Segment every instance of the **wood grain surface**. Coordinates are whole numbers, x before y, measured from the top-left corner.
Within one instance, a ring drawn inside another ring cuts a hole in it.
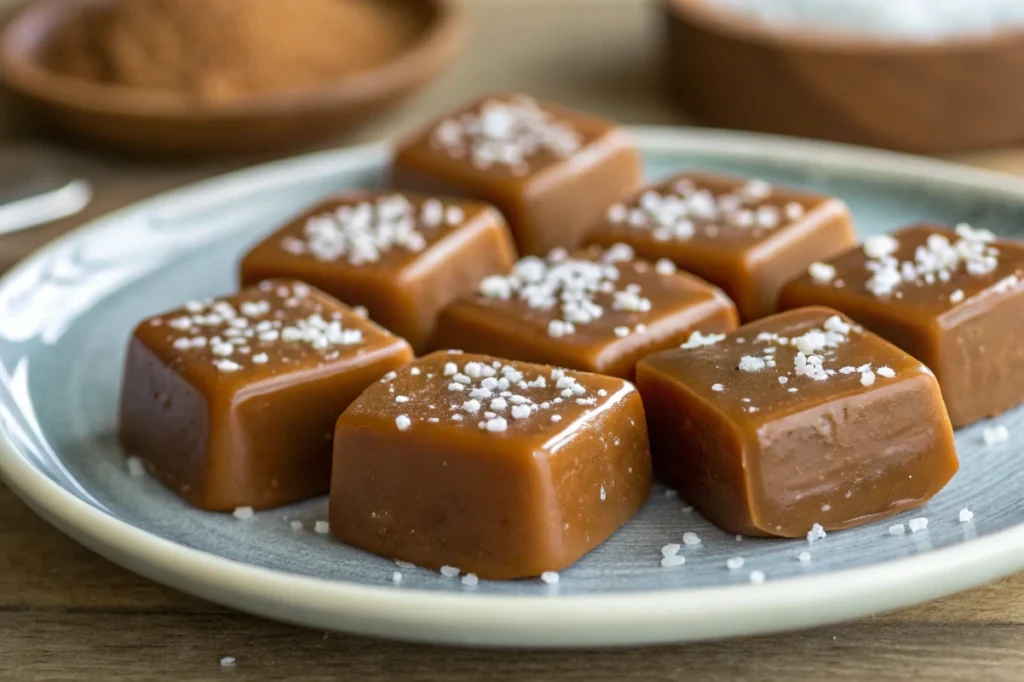
[[[1024,574],[933,603],[848,624],[799,633],[712,643],[620,650],[557,652],[473,651],[401,644],[306,630],[232,612],[142,579],[96,556],[45,524],[0,484],[0,681],[94,680],[116,682],[156,680],[530,680],[717,680],[726,681],[911,680],[1024,681]],[[476,0],[468,3],[474,32],[464,59],[405,109],[382,118],[337,144],[381,138],[408,127],[475,93],[496,89],[518,89],[634,123],[678,123],[684,120],[663,101],[655,86],[649,3],[641,0]],[[26,233],[0,237],[0,272],[39,246],[87,218],[165,189],[255,161],[241,158],[212,164],[170,166],[116,157],[62,145],[27,126],[0,102],[0,146],[34,144],[61,156],[61,164],[95,183],[98,197],[85,215]],[[1024,175],[1024,150],[1001,150],[960,156],[958,161]],[[237,658],[236,666],[223,669],[218,662],[226,655]]]

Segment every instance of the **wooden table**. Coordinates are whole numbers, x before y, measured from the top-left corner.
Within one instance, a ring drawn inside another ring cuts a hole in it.
[[[232,612],[152,583],[103,560],[46,525],[0,485],[0,680],[203,680],[226,674],[237,680],[550,680],[858,680],[1024,680],[1024,574],[930,604],[809,632],[715,643],[627,650],[523,653],[457,650],[399,644],[299,629]],[[474,31],[463,60],[410,105],[336,143],[379,138],[418,122],[474,93],[500,88],[522,90],[634,123],[681,123],[682,118],[663,103],[656,91],[650,6],[641,0],[477,0],[469,4]],[[28,130],[0,107],[0,133],[9,145],[28,141],[61,151],[69,167],[94,181],[99,195],[85,218],[172,186],[250,162],[241,160],[201,164],[149,164],[58,147]],[[0,238],[0,272],[45,241],[81,222],[81,217],[27,233]],[[1002,150],[963,156],[957,160],[1024,175],[1024,150]],[[237,665],[222,669],[219,660],[234,655]]]

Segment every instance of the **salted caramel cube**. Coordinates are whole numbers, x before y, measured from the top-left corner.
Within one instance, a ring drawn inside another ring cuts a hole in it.
[[[837,255],[856,243],[849,210],[841,201],[832,197],[773,186],[763,181],[697,173],[683,173],[638,193],[631,200],[611,206],[590,237],[590,241],[604,246],[623,241],[633,247],[638,255],[651,260],[667,258],[683,269],[721,287],[735,303],[745,323],[775,313],[778,294],[784,284],[805,270],[810,263]]]
[[[964,225],[954,228],[934,225],[914,225],[891,234],[870,237],[862,244],[827,262],[817,263],[783,289],[779,304],[784,308],[821,304],[840,310],[900,347],[930,367],[938,379],[953,426],[963,426],[1000,413],[1024,401],[1024,348],[1017,340],[1024,337],[1024,244],[995,238],[993,234]]]
[[[712,522],[731,533],[760,536],[801,537],[810,532],[849,528],[922,505],[946,485],[958,468],[952,428],[934,375],[916,359],[831,309],[812,307],[789,311],[748,324],[729,334],[696,337],[681,348],[649,356],[637,365],[637,385],[646,407],[656,474]]]
[[[342,414],[336,426],[330,506],[330,530],[338,539],[377,554],[437,569],[446,565],[490,579],[513,579],[566,568],[606,539],[639,509],[651,491],[651,466],[643,407],[634,386],[619,379],[476,355],[440,351],[422,358],[373,384]]]
[[[241,280],[244,287],[268,278],[287,277],[307,282],[353,306],[364,306],[372,319],[408,341],[416,349],[421,351],[432,333],[439,309],[456,298],[473,291],[485,276],[506,271],[516,261],[515,249],[503,217],[492,207],[478,202],[407,193],[363,191],[334,196],[281,228],[252,249],[241,263]]]
[[[140,458],[149,471],[192,505],[206,510],[229,511],[239,507],[270,508],[324,493],[329,489],[333,426],[339,414],[370,384],[413,358],[409,345],[318,290],[293,280],[272,280],[223,299],[187,303],[183,308],[147,319],[136,328],[129,345],[120,406],[120,438],[126,452]]]
[[[626,131],[605,120],[515,94],[497,94],[482,98],[445,116],[398,144],[392,169],[392,182],[399,187],[484,200],[498,207],[509,222],[521,255],[545,255],[555,247],[575,248],[612,203],[631,194],[642,182],[642,163]]]
[[[470,352],[488,352],[513,359],[537,362],[631,379],[637,359],[684,342],[694,330],[706,333],[729,331],[739,323],[735,305],[716,287],[676,269],[670,261],[654,263],[636,259],[630,247],[620,244],[606,250],[594,246],[570,254],[558,249],[544,259],[530,256],[520,260],[509,275],[485,278],[475,295],[456,300],[441,312],[433,348],[458,347]]]

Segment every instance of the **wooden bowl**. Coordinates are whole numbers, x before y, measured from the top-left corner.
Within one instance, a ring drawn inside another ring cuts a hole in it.
[[[667,30],[664,55],[668,90],[689,112],[711,125],[826,139],[926,153],[1004,146],[1024,140],[1024,31],[1008,31],[989,36],[929,42],[893,41],[768,27],[700,0],[661,0]]]
[[[53,30],[87,7],[103,3],[129,0],[41,0],[30,5],[11,19],[0,37],[0,80],[42,121],[81,138],[113,148],[135,152],[192,156],[274,152],[308,145],[356,125],[407,96],[431,79],[454,55],[461,38],[462,15],[457,0],[414,0],[428,18],[422,35],[404,54],[376,69],[315,88],[254,95],[229,102],[204,104],[165,93],[98,83],[55,73],[41,64],[40,54]]]

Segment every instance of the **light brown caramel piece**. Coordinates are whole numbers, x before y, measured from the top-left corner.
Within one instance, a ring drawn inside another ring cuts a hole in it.
[[[569,566],[608,537],[638,510],[649,494],[651,482],[649,450],[641,400],[632,385],[619,379],[476,355],[437,352],[418,360],[370,386],[337,421],[329,526],[338,539],[375,553],[434,568],[449,565],[493,580],[535,576]]]
[[[294,280],[272,280],[217,301],[189,303],[186,307],[147,319],[136,328],[128,350],[121,403],[120,438],[126,451],[141,458],[147,469],[195,507],[227,512],[239,506],[271,508],[328,491],[333,425],[338,416],[369,383],[413,358],[408,344],[359,316],[326,294]]]
[[[484,276],[507,271],[517,257],[504,218],[490,206],[477,202],[390,191],[386,192],[357,192],[334,197],[294,220],[254,247],[241,262],[241,280],[244,287],[272,277],[291,277],[315,285],[352,306],[365,306],[371,318],[409,341],[419,351],[432,335],[438,311],[447,303],[474,290]]]
[[[590,241],[605,246],[620,242],[631,245],[639,256],[652,260],[667,257],[681,269],[693,273],[722,288],[736,304],[744,322],[775,313],[779,290],[788,280],[805,271],[809,263],[836,255],[855,244],[855,237],[848,209],[842,202],[831,197],[772,186],[762,181],[686,172],[640,192],[630,200],[609,209],[590,236]]]
[[[860,246],[814,269],[817,278],[806,272],[784,288],[779,303],[784,308],[821,304],[842,311],[922,361],[936,373],[953,426],[963,426],[1000,413],[1024,401],[1024,346],[1015,341],[1024,335],[1024,245],[1008,241],[975,241],[975,246],[964,245],[964,239],[948,226],[917,225],[895,232],[889,240],[896,272],[878,274],[882,259],[869,257]],[[904,263],[914,263],[919,248],[927,260],[958,246],[966,252],[981,254],[970,264],[962,258],[950,268],[920,268],[934,270],[929,278],[923,271],[908,279],[901,272]],[[885,250],[886,237],[868,239],[866,249],[876,256]],[[968,237],[992,238],[984,233],[960,229]],[[925,247],[933,236],[941,237],[933,252]]]
[[[731,533],[802,538],[816,523],[828,530],[849,528],[921,505],[946,485],[958,468],[952,429],[934,376],[914,358],[828,308],[803,308],[769,317],[719,337],[692,340],[686,347],[645,358],[637,366],[637,384],[646,406],[656,474],[711,521]]]
[[[392,170],[392,180],[396,187],[479,199],[496,205],[508,220],[521,255],[545,255],[554,247],[576,248],[611,204],[633,192],[642,182],[642,163],[627,133],[610,122],[575,111],[512,94],[495,94],[480,99],[434,122],[398,144]]]
[[[634,258],[631,249],[621,244],[606,251],[594,246],[571,254],[557,253],[542,261],[535,257],[524,258],[508,276],[484,279],[476,295],[455,301],[441,312],[433,348],[459,347],[466,351],[491,353],[504,357],[543,363],[632,379],[636,362],[645,355],[681,344],[695,331],[708,333],[732,330],[739,323],[735,306],[719,289],[687,273],[678,272],[670,262],[652,263]]]

